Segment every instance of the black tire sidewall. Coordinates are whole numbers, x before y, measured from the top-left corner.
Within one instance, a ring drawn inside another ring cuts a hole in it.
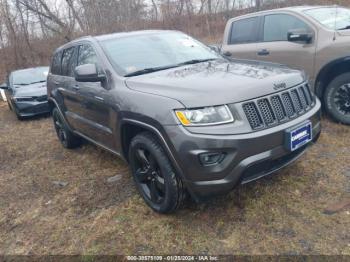
[[[53,117],[53,121],[55,126],[55,120],[56,118],[59,119],[60,122],[65,132],[66,132],[66,128],[59,113],[57,108],[54,108],[52,113]],[[67,141],[63,142],[60,138],[58,133],[56,129],[55,127],[55,129],[56,133],[59,140],[64,147],[66,148],[68,147],[67,143],[68,145]],[[67,140],[68,140],[68,134],[67,136]]]
[[[145,201],[151,208],[157,212],[162,213],[168,213],[173,211],[177,209],[179,199],[178,199],[182,189],[179,185],[178,178],[169,160],[164,151],[155,138],[148,134],[144,134],[137,135],[132,141],[130,145],[129,152],[129,162],[132,172],[135,183],[139,192]],[[149,153],[153,155],[157,162],[164,179],[165,187],[165,196],[163,202],[159,204],[153,203],[147,196],[144,192],[135,175],[136,171],[135,165],[136,161],[135,150],[140,147],[145,149],[149,151]]]
[[[55,121],[55,118],[58,118],[60,121],[63,129],[64,129],[66,136],[66,141],[64,142],[60,140],[57,131],[55,127],[55,130],[57,135],[62,145],[66,148],[70,149],[78,147],[80,145],[81,141],[80,137],[78,137],[72,133],[66,125],[64,119],[63,121],[62,117],[57,108],[54,108],[52,112],[53,121]]]
[[[347,83],[350,83],[350,73],[345,73],[338,76],[331,81],[327,87],[325,91],[324,97],[325,107],[328,114],[336,121],[345,124],[350,125],[350,115],[346,116],[340,113],[335,106],[334,101],[334,96],[337,89],[341,86]]]

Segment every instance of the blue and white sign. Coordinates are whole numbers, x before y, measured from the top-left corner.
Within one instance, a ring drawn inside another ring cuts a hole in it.
[[[312,140],[312,123],[308,121],[297,127],[287,130],[287,139],[286,143],[289,150],[293,151],[303,146],[308,143]]]

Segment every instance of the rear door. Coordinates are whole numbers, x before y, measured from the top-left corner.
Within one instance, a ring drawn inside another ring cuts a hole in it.
[[[107,82],[79,82],[76,83],[79,88],[78,92],[82,99],[83,108],[81,114],[81,123],[84,127],[82,133],[97,142],[113,150],[115,141],[113,135],[112,128],[117,126],[115,122],[116,117],[113,117],[113,97],[110,93]],[[77,65],[91,64],[95,64],[100,74],[105,74],[102,68],[102,63],[92,45],[88,43],[79,44],[78,51],[78,60]]]
[[[252,59],[256,59],[256,44],[259,39],[259,34],[258,36],[259,31],[260,17],[256,16],[257,17],[251,17],[233,21],[229,29],[226,44],[225,42],[222,48],[225,55],[229,55],[233,58]]]
[[[69,123],[74,129],[79,131],[81,127],[79,119],[82,113],[82,101],[80,96],[78,93],[78,87],[75,80],[74,73],[74,69],[76,65],[77,61],[77,46],[67,47],[63,52],[62,56],[61,69],[61,77],[59,83],[60,87],[58,89],[60,93],[63,98],[63,102],[66,118]]]
[[[290,67],[305,70],[310,77],[313,77],[313,73],[316,45],[315,36],[316,38],[316,31],[307,22],[302,20],[302,19],[291,14],[283,13],[277,14],[268,14],[263,17],[262,37],[262,41],[256,44],[257,52],[256,50],[258,60],[269,61],[288,65]],[[289,30],[294,30],[296,29],[305,29],[313,33],[315,37],[311,43],[305,43],[289,42],[287,38]]]

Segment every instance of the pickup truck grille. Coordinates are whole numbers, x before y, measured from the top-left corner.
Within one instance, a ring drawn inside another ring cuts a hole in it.
[[[280,93],[265,97],[252,101],[247,102],[242,105],[246,116],[253,130],[261,129],[275,125],[280,123],[285,122],[305,113],[313,107],[314,101],[311,94],[310,89],[308,84],[302,85]]]

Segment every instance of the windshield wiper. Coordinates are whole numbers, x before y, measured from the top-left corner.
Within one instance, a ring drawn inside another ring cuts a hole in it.
[[[46,80],[39,80],[41,81],[37,81],[29,83],[15,83],[14,86],[25,86],[33,84],[46,82]]]
[[[31,84],[29,83],[15,83],[12,85],[17,86],[25,86]]]
[[[178,66],[176,65],[172,65],[170,66],[154,67],[150,68],[146,68],[124,75],[124,77],[138,76],[139,75],[146,74],[159,71],[168,69],[173,68]]]
[[[208,59],[195,59],[184,62],[178,64],[178,66],[187,65],[196,64],[200,63],[205,62],[216,60],[219,58],[210,58]]]
[[[345,30],[350,29],[350,25],[347,26],[343,28],[337,29],[340,30]]]
[[[124,77],[138,76],[139,75],[146,74],[159,71],[168,69],[173,68],[179,67],[185,65],[195,64],[203,62],[209,62],[207,61],[217,60],[217,58],[211,58],[209,59],[197,59],[191,60],[177,64],[173,65],[158,67],[147,68],[136,71],[128,74],[124,75]]]
[[[29,86],[31,84],[42,83],[47,81],[45,80],[39,80],[41,81],[37,81],[29,83]]]

